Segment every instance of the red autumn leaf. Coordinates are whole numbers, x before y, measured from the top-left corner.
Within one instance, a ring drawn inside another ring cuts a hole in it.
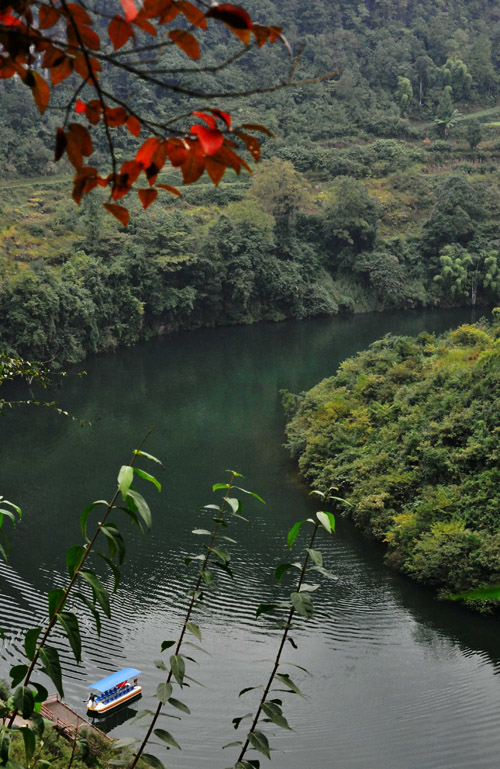
[[[253,32],[257,42],[259,48],[263,46],[270,37],[270,31],[269,27],[258,24],[253,24]]]
[[[96,125],[99,121],[102,110],[102,106],[99,99],[92,99],[86,106],[85,114],[87,118],[91,124]]]
[[[99,182],[99,178],[97,174],[97,169],[92,167],[84,167],[79,169],[75,175],[73,182],[73,191],[72,196],[76,203],[80,204],[83,195],[88,193],[97,186]]]
[[[68,21],[67,26],[67,36],[68,44],[77,51],[79,50],[82,44],[87,48],[91,50],[99,50],[100,46],[100,36],[91,28],[84,25],[78,25],[78,35],[77,35],[72,23]]]
[[[187,0],[176,0],[175,4],[176,6],[190,23],[202,29],[207,29],[207,22],[204,13],[195,5]]]
[[[174,0],[145,0],[139,13],[143,18],[150,18],[159,17],[174,5]]]
[[[270,42],[271,44],[278,40],[282,38],[282,27],[278,26],[271,26],[269,27],[270,35]]]
[[[44,113],[50,98],[50,90],[48,85],[42,76],[37,72],[31,71],[31,75],[33,76],[33,80],[29,84],[31,88],[34,100],[41,114]]]
[[[67,140],[65,132],[62,128],[57,128],[56,140],[55,153],[54,160],[57,162],[62,156],[66,148]]]
[[[184,140],[188,150],[184,161],[181,166],[181,171],[183,175],[183,180],[185,184],[192,184],[203,174],[205,167],[205,161],[206,159],[203,154],[202,148],[200,143],[196,141]]]
[[[79,53],[74,60],[74,69],[84,80],[88,80],[90,76],[86,58],[82,53]],[[101,69],[101,65],[99,61],[93,57],[89,57],[90,66],[93,73],[96,78]]]
[[[220,110],[216,108],[208,108],[208,111],[217,117],[224,121],[229,131],[231,131],[231,114]]]
[[[242,139],[247,149],[250,153],[256,162],[258,162],[260,158],[261,153],[260,144],[258,140],[253,136],[242,131],[234,131],[235,135]]]
[[[212,159],[223,163],[234,170],[239,175],[242,166],[251,174],[251,170],[245,160],[238,155],[225,143],[220,150]]]
[[[73,70],[73,60],[66,56],[57,66],[53,66],[50,70],[50,75],[52,86],[56,86],[65,79],[72,74]]]
[[[225,164],[218,161],[210,157],[207,157],[205,163],[206,171],[211,179],[215,186],[217,187],[225,172],[227,167]]]
[[[172,3],[162,14],[159,19],[158,24],[162,25],[170,23],[174,19],[175,19],[180,12],[180,10],[176,5]]]
[[[138,163],[133,160],[123,162],[120,171],[120,175],[123,177],[127,176],[127,182],[131,185],[136,181],[140,174],[142,169]],[[121,180],[124,181],[124,179]]]
[[[224,140],[223,134],[217,129],[212,129],[199,125],[193,125],[190,130],[193,134],[197,135],[200,141],[203,151],[205,155],[213,155],[218,152],[222,145]]]
[[[66,150],[69,160],[76,169],[81,169],[83,165],[83,156],[90,156],[93,151],[92,141],[88,130],[80,124],[74,123],[69,126],[66,136],[67,141]]]
[[[246,45],[248,44],[253,25],[250,17],[244,9],[238,6],[230,4],[219,4],[209,9],[206,15],[207,17],[214,18],[224,23]]]
[[[69,13],[78,26],[82,25],[92,26],[92,19],[87,12],[81,5],[74,3],[69,2],[65,4],[67,9],[68,9]]]
[[[55,25],[59,19],[60,11],[54,7],[45,4],[40,6],[39,11],[39,17],[38,28],[44,30],[49,28]]]
[[[157,32],[156,27],[150,22],[142,16],[138,15],[133,21],[134,24],[148,34],[153,35],[151,36],[156,36]]]
[[[133,30],[130,23],[118,15],[115,15],[108,26],[108,34],[115,50],[117,50],[123,46],[133,34]]]
[[[136,162],[144,169],[148,168],[152,162],[155,154],[163,141],[156,137],[148,137],[136,154]]]
[[[77,98],[75,105],[75,111],[77,114],[86,113],[87,107],[87,105],[82,100],[78,99]]]
[[[160,188],[164,189],[168,191],[177,196],[182,197],[182,195],[180,191],[176,188],[172,186],[164,184],[158,184],[157,187]]]
[[[44,53],[43,60],[43,67],[47,69],[57,66],[63,61],[66,56],[64,52],[54,46],[49,45]]]
[[[138,14],[138,10],[133,0],[120,0],[122,8],[124,12],[126,21],[129,22],[134,20]]]
[[[193,111],[191,114],[195,116],[199,117],[205,121],[209,127],[209,128],[216,129],[216,122],[214,118],[209,115],[205,114],[207,113],[197,111]]]
[[[103,207],[117,219],[123,226],[127,226],[130,218],[129,211],[125,207],[114,204],[108,203],[103,203]]]
[[[274,138],[274,134],[265,126],[260,124],[248,123],[242,124],[242,128],[252,131],[258,131],[264,133],[270,137]]]
[[[128,115],[126,111],[123,107],[119,107],[113,108],[107,107],[105,112],[108,125],[111,127],[115,127],[123,125],[126,122]]]
[[[184,140],[173,137],[167,141],[167,153],[170,163],[175,167],[181,166],[186,160],[189,149],[189,145]]]
[[[191,58],[196,60],[200,58],[200,49],[197,41],[194,35],[184,30],[174,30],[168,33],[169,38]]]
[[[141,130],[141,126],[139,120],[135,116],[131,115],[128,118],[125,124],[130,133],[135,137],[139,137]]]
[[[0,24],[7,26],[22,26],[21,22],[18,18],[7,12],[0,12]]]
[[[16,72],[16,68],[12,65],[8,59],[0,57],[0,79],[7,79],[13,76]]]
[[[138,195],[140,199],[144,209],[147,209],[156,199],[158,195],[158,190],[151,188],[144,189],[138,189]]]

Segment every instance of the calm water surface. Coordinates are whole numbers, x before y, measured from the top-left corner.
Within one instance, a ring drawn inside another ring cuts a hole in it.
[[[239,689],[264,682],[278,639],[266,620],[254,621],[256,605],[274,598],[273,567],[287,556],[284,543],[289,526],[317,509],[282,445],[284,424],[278,390],[303,391],[334,372],[339,362],[387,332],[415,334],[423,330],[441,331],[470,318],[466,310],[360,316],[180,333],[85,362],[86,378],[70,378],[59,395],[60,405],[93,424],[84,428],[43,409],[19,411],[2,420],[0,490],[21,505],[26,515],[14,538],[10,566],[1,566],[0,624],[8,636],[0,662],[0,676],[20,659],[20,629],[41,620],[47,590],[64,582],[64,549],[80,541],[78,512],[91,500],[113,495],[117,470],[150,426],[156,426],[146,448],[163,459],[163,494],[146,490],[154,515],[154,530],[145,541],[127,529],[128,554],[123,583],[115,599],[113,619],[105,623],[101,641],[94,638],[91,621],[85,621],[86,638],[82,665],[75,666],[62,640],[58,643],[66,667],[66,700],[82,712],[88,683],[126,665],[142,669],[145,695],[136,709],[154,705],[152,694],[163,677],[153,662],[160,657],[160,643],[178,634],[189,584],[182,558],[200,551],[200,540],[189,532],[210,523],[195,508],[215,501],[210,484],[226,479],[226,467],[245,473],[245,485],[267,499],[266,507],[249,500],[245,507],[251,523],[234,526],[232,535],[240,541],[233,550],[235,578],[210,600],[211,611],[198,619],[209,656],[194,652],[200,664],[190,673],[207,688],[191,687],[183,696],[193,715],[161,724],[181,741],[183,752],[154,749],[171,769],[221,769],[235,762],[235,749],[221,750],[221,746],[241,736],[232,729],[231,718],[252,711],[257,693],[238,698]],[[288,668],[309,699],[285,695],[285,712],[296,733],[277,730],[272,766],[279,769],[488,769],[498,766],[500,750],[500,623],[439,602],[430,593],[383,567],[381,546],[363,541],[348,521],[339,521],[337,536],[321,543],[328,566],[339,576],[338,582],[324,585],[317,599],[319,610],[308,628],[293,633],[299,649],[288,648],[286,660],[309,668],[313,676]],[[106,723],[113,736],[142,735],[142,727],[124,721],[131,711],[110,717]]]

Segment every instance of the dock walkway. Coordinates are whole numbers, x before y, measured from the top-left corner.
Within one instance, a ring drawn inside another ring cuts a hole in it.
[[[42,704],[41,715],[45,718],[53,722],[63,735],[72,741],[82,728],[95,732],[111,742],[112,738],[90,723],[89,721],[59,699],[58,694],[53,694],[48,697],[46,701]]]

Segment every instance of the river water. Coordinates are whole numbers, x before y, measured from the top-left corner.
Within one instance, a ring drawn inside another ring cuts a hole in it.
[[[113,600],[113,620],[105,622],[101,640],[96,639],[90,620],[81,620],[85,636],[82,665],[76,667],[63,641],[57,641],[64,662],[66,701],[83,713],[87,684],[123,666],[141,668],[145,693],[141,703],[106,720],[105,727],[115,736],[142,735],[143,727],[126,720],[133,710],[154,706],[153,693],[164,674],[154,666],[163,640],[177,637],[190,584],[182,559],[201,550],[201,538],[191,534],[192,528],[205,528],[211,519],[196,508],[217,501],[210,485],[227,479],[228,467],[246,475],[242,485],[262,495],[267,505],[245,498],[246,523],[238,521],[229,534],[239,543],[231,545],[235,582],[221,581],[221,589],[206,600],[210,610],[197,617],[207,655],[190,649],[200,665],[189,664],[189,673],[206,687],[191,686],[180,695],[193,712],[179,721],[164,719],[162,724],[182,743],[182,752],[151,748],[171,769],[222,769],[236,761],[236,749],[220,747],[240,737],[230,720],[253,710],[259,691],[238,697],[239,689],[265,682],[279,637],[265,616],[255,621],[255,606],[278,597],[271,573],[279,562],[290,559],[285,546],[289,526],[318,509],[284,448],[284,421],[278,392],[281,387],[299,393],[334,372],[340,362],[387,332],[415,334],[422,330],[441,331],[471,318],[466,310],[354,316],[179,333],[112,354],[97,356],[85,362],[87,377],[69,377],[58,396],[61,406],[93,424],[83,427],[46,409],[17,410],[2,421],[0,490],[21,505],[25,515],[13,538],[10,565],[1,567],[0,624],[7,636],[0,661],[0,676],[20,660],[21,630],[43,619],[46,591],[63,583],[65,548],[80,542],[78,514],[90,500],[113,496],[117,471],[149,427],[156,426],[145,448],[162,459],[166,469],[158,472],[164,490],[145,489],[154,517],[153,532],[144,539],[124,522],[128,546],[122,585]],[[310,622],[293,633],[298,650],[287,644],[286,661],[306,667],[313,676],[293,667],[284,667],[308,697],[283,694],[284,711],[295,733],[277,729],[272,741],[274,769],[490,769],[497,766],[500,753],[500,628],[498,620],[472,615],[459,606],[437,602],[431,593],[384,567],[382,546],[362,539],[349,521],[340,519],[335,536],[320,542],[327,566],[338,575],[338,583],[326,582],[314,596],[318,611]]]

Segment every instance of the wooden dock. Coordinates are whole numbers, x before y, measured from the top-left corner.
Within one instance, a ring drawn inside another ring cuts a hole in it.
[[[41,715],[52,722],[57,729],[68,739],[72,741],[82,729],[88,730],[96,733],[111,742],[114,740],[92,724],[89,721],[59,699],[58,694],[53,694],[48,697],[41,707]]]

